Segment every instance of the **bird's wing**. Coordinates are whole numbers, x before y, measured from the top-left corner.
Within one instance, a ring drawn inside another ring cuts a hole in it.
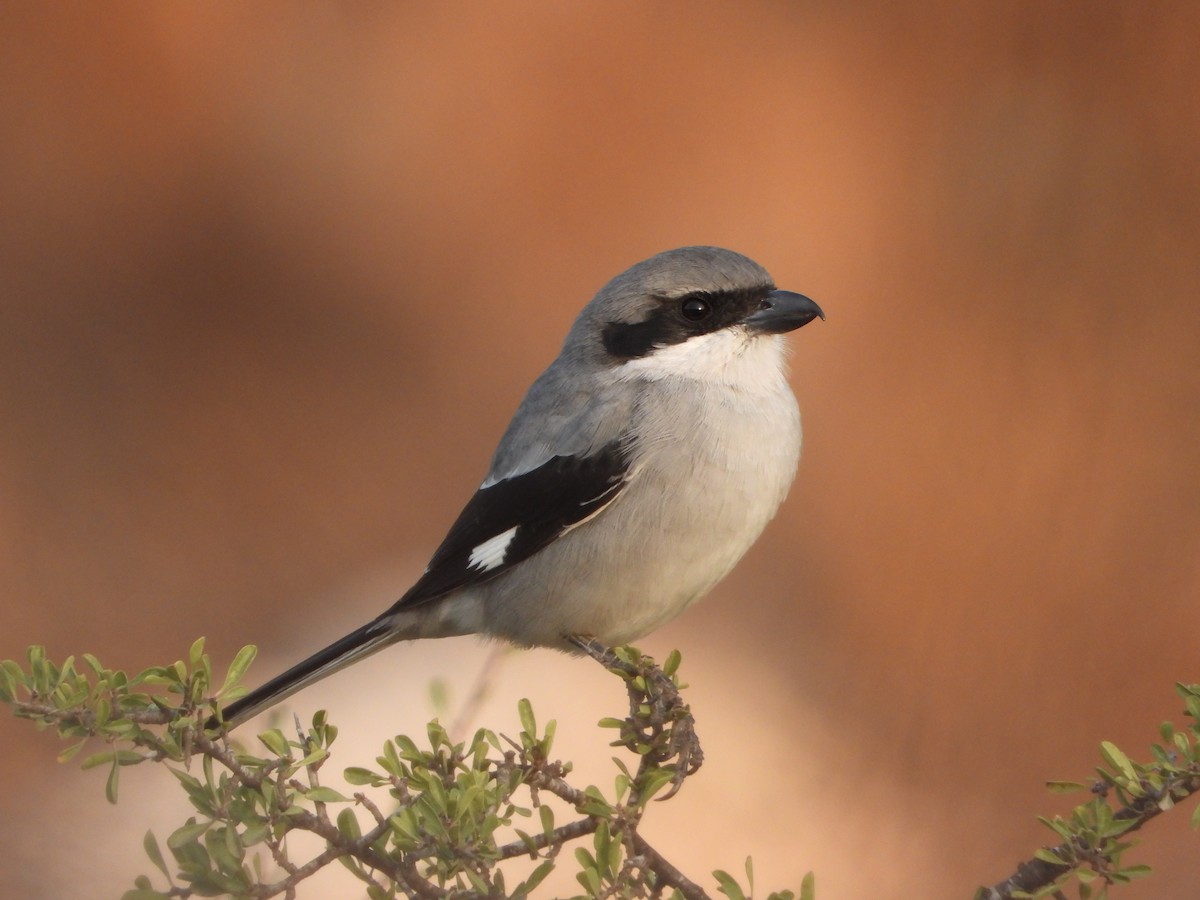
[[[530,470],[484,484],[470,500],[434,554],[425,573],[384,616],[426,603],[461,587],[488,581],[539,551],[560,536],[603,510],[617,497],[632,475],[624,441],[615,440],[587,456],[554,456]]]

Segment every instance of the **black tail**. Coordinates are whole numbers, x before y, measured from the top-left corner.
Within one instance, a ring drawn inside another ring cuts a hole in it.
[[[385,623],[376,619],[309,657],[222,710],[220,719],[214,715],[206,724],[206,730],[220,728],[222,721],[226,730],[230,730],[268,708],[315,682],[377,651],[403,637]]]

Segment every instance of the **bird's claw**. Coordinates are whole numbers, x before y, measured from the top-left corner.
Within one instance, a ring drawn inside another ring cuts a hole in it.
[[[630,705],[630,715],[622,732],[622,743],[644,757],[639,773],[652,768],[673,769],[669,790],[659,799],[666,800],[676,794],[686,778],[698,771],[703,762],[703,753],[695,728],[695,720],[674,679],[648,657],[637,653],[621,656],[596,640],[582,636],[569,639],[574,645],[609,669],[621,675],[626,681]]]

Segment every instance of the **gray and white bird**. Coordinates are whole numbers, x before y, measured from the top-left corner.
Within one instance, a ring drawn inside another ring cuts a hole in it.
[[[720,581],[752,545],[781,504],[795,475],[801,443],[800,413],[786,377],[782,335],[824,315],[815,302],[799,294],[777,289],[762,266],[731,250],[699,246],[667,251],[635,265],[606,284],[578,315],[557,358],[531,386],[497,448],[488,473],[415,584],[383,614],[225,708],[222,719],[229,728],[326,676],[398,641],[475,633],[515,643],[578,652],[581,637],[610,646],[630,643],[678,615]]]

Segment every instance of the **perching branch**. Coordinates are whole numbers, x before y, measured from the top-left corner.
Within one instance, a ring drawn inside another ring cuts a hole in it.
[[[54,665],[39,648],[30,648],[27,666],[0,662],[0,701],[10,703],[16,714],[54,728],[76,742],[60,758],[69,759],[89,743],[103,748],[84,760],[84,767],[108,766],[107,795],[116,803],[120,768],[147,762],[166,764],[187,795],[196,813],[167,837],[165,854],[154,836],[147,832],[145,850],[168,884],[158,889],[140,875],[128,900],[224,895],[243,898],[295,897],[309,876],[339,860],[375,899],[402,894],[419,897],[527,895],[566,858],[577,861],[576,878],[590,896],[708,898],[706,892],[654,849],[640,832],[649,801],[669,786],[668,797],[697,770],[700,758],[693,721],[674,681],[677,653],[663,671],[631,648],[608,652],[604,660],[623,675],[630,698],[629,716],[601,723],[619,730],[615,745],[638,758],[633,772],[619,761],[614,793],[571,784],[571,765],[550,757],[555,723],[540,732],[527,700],[518,705],[521,729],[513,739],[480,729],[470,741],[455,743],[436,721],[429,723],[424,746],[402,735],[386,743],[374,766],[345,768],[345,781],[365,789],[348,797],[327,786],[319,772],[329,764],[337,730],[318,712],[309,731],[289,737],[273,728],[256,736],[267,755],[257,756],[225,734],[201,730],[217,703],[236,699],[254,648],[240,652],[216,691],[209,659],[198,640],[185,661],[132,676],[106,669],[90,655]],[[301,831],[320,837],[323,848],[307,859],[294,859],[286,837]],[[725,873],[716,873],[722,893],[743,897],[740,887]],[[590,838],[590,846],[563,857],[564,847]],[[364,832],[356,813],[363,809],[369,826]],[[811,898],[811,881],[800,894]]]

